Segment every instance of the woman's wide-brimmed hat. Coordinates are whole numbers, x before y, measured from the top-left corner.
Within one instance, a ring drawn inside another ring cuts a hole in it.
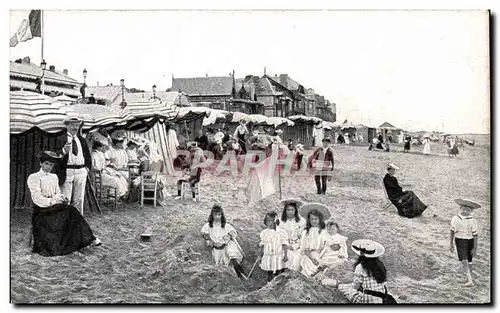
[[[132,143],[138,146],[141,146],[143,144],[142,141],[138,140],[140,139],[133,138],[129,138],[128,141],[130,143]]]
[[[308,203],[302,206],[301,206],[299,210],[299,214],[305,218],[307,218],[308,214],[312,211],[317,211],[322,214],[324,220],[330,219],[331,215],[331,214],[329,210],[325,205],[318,203]]]
[[[50,151],[46,150],[48,151],[43,151],[39,153],[38,157],[41,163],[42,162],[49,161],[54,162],[61,159],[62,157],[62,156],[52,151]]]
[[[126,135],[123,133],[119,132],[115,132],[110,136],[112,140],[121,141],[122,141],[126,139]]]
[[[285,207],[289,205],[290,204],[295,204],[297,208],[300,208],[303,204],[304,206],[305,202],[299,198],[287,198],[289,199],[284,199],[279,202],[279,204]]]
[[[376,258],[381,256],[385,253],[385,249],[383,245],[375,241],[367,239],[359,239],[352,242],[351,247],[351,248],[355,254],[369,258]]]
[[[467,207],[471,209],[477,209],[482,207],[477,203],[467,199],[455,199],[454,201],[461,207]]]
[[[326,137],[322,139],[322,143],[323,142],[331,143],[331,139],[328,137]]]

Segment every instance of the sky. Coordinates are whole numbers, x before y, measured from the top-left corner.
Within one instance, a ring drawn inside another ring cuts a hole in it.
[[[236,77],[264,74],[264,69],[271,75],[286,73],[307,88],[311,88],[337,105],[337,120],[364,124],[376,127],[386,121],[398,127],[413,131],[424,130],[457,133],[490,133],[489,50],[488,15],[486,11],[44,11],[44,57],[48,65],[55,65],[57,70],[68,69],[71,77],[83,81],[82,72],[84,68],[88,70],[87,85],[117,84],[123,77],[127,86],[147,90],[155,83],[160,91],[171,87],[171,77],[228,76],[234,69]],[[10,61],[30,55],[32,62],[39,64],[41,60],[41,39],[35,38],[10,49]],[[29,11],[10,11],[10,35],[13,35]]]

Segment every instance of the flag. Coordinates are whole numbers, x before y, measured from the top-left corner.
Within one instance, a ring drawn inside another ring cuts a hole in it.
[[[343,124],[347,124],[348,122],[347,118],[343,123]]]
[[[24,42],[33,38],[34,37],[41,37],[41,10],[32,10],[29,15],[28,19],[24,19],[19,27],[17,31],[10,39],[10,47],[14,47],[20,42]]]
[[[248,200],[248,204],[252,204],[261,200],[277,192],[275,185],[275,177],[269,173],[269,158],[267,158],[251,175],[249,183],[246,191]]]

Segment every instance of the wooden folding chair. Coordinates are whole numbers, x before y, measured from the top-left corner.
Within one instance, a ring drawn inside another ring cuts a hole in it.
[[[109,186],[102,186],[102,171],[92,170],[91,176],[92,186],[98,202],[101,204],[104,202],[112,202],[112,210],[115,211],[117,204],[118,196],[117,189]]]
[[[188,194],[192,196],[192,192],[196,193],[195,194],[195,198],[198,202],[200,199],[200,182],[196,183],[193,188],[191,186],[189,182],[182,182],[181,187],[181,199],[183,200],[185,199],[185,195]]]
[[[143,172],[141,175],[141,207],[145,206],[144,205],[144,200],[153,200],[154,206],[155,208],[156,206],[157,201],[158,179],[158,173],[156,172]],[[151,194],[152,192],[153,196],[150,196],[146,195],[146,193]]]
[[[390,200],[389,195],[388,197],[387,191],[383,182],[383,179],[382,181],[382,188],[384,191],[385,196],[384,198],[386,202],[387,202],[389,203],[385,203],[383,208],[386,209],[387,209],[393,205],[393,204]]]

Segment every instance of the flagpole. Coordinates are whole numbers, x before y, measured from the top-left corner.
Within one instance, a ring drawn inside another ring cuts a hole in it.
[[[42,9],[40,13],[41,32],[41,57],[43,63],[44,61],[44,19],[43,14],[44,16],[44,12]],[[43,96],[44,94],[44,80],[45,70],[43,67],[42,71],[41,86],[41,92]]]

